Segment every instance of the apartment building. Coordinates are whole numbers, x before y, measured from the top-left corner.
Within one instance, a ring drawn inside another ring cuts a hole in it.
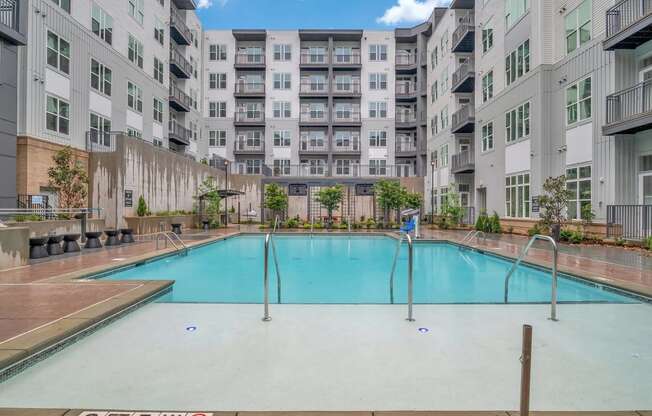
[[[174,151],[193,154],[197,152],[196,141],[200,139],[201,55],[201,27],[194,12],[195,0],[104,0],[82,1],[56,0],[25,0],[20,2],[27,15],[25,32],[29,42],[19,53],[18,145],[17,188],[19,194],[36,194],[56,196],[48,187],[47,168],[55,151],[66,145],[72,145],[81,161],[87,158],[87,150],[111,149],[112,145],[110,131],[121,131]]]
[[[17,62],[18,48],[27,42],[24,33],[25,11],[18,0],[0,2],[0,97],[3,97],[0,101],[0,208],[14,208],[16,203],[16,153],[17,113],[15,104],[17,95]]]

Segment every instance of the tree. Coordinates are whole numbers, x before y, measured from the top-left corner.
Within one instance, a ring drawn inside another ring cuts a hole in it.
[[[374,190],[378,203],[383,208],[384,214],[383,219],[383,223],[386,227],[387,224],[390,210],[400,210],[403,205],[404,207],[404,201],[405,191],[398,181],[381,180],[374,185]]]
[[[220,224],[220,208],[221,198],[219,194],[217,182],[213,176],[209,176],[199,185],[199,194],[205,202],[205,215],[208,220],[211,227],[216,229]]]
[[[142,194],[139,198],[137,207],[136,212],[139,217],[142,217],[148,215],[149,211],[145,200]]]
[[[333,211],[337,209],[340,205],[342,201],[343,197],[343,189],[342,185],[338,184],[337,185],[330,187],[321,188],[317,195],[316,199],[321,205],[325,207],[328,213],[328,219],[329,225],[332,225],[332,215]]]
[[[288,196],[284,191],[282,187],[275,183],[271,183],[266,186],[265,191],[265,199],[264,206],[267,208],[272,210],[273,216],[280,215],[285,212],[288,206]]]
[[[464,213],[464,209],[461,205],[460,196],[456,190],[457,188],[456,184],[452,183],[449,186],[449,190],[442,204],[440,221],[439,224],[441,228],[448,228],[451,226],[456,226],[460,224]]]
[[[539,201],[541,212],[541,222],[546,226],[558,225],[561,226],[566,220],[566,212],[571,194],[566,187],[566,177],[563,175],[558,177],[550,177],[546,179],[543,185],[543,195],[539,197]]]
[[[410,209],[420,209],[422,206],[423,198],[421,194],[417,192],[411,192],[404,188],[403,203],[403,207]]]
[[[67,146],[56,153],[53,157],[54,166],[48,168],[49,186],[57,189],[60,208],[81,208],[85,206],[88,193],[88,176],[80,161],[75,158],[71,147]]]

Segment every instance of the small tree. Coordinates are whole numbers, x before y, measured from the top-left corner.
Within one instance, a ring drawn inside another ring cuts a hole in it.
[[[403,208],[414,209],[421,209],[423,201],[423,195],[417,192],[411,192],[404,188],[403,203]]]
[[[205,202],[205,215],[208,220],[211,227],[216,229],[220,224],[220,208],[221,198],[219,194],[217,182],[214,177],[208,176],[200,185],[199,190],[199,194]]]
[[[400,210],[403,205],[404,207],[405,195],[405,191],[398,181],[382,180],[374,184],[374,190],[378,203],[383,209],[383,222],[384,226],[387,226],[389,214],[390,210]]]
[[[282,187],[275,183],[271,183],[266,186],[265,193],[265,199],[264,206],[267,208],[272,210],[274,217],[283,213],[287,209],[288,205],[288,196],[284,191]]]
[[[48,168],[49,186],[57,189],[60,208],[81,208],[86,204],[86,200],[88,193],[88,176],[80,161],[75,158],[71,147],[67,146],[56,153],[53,157],[54,166]]]
[[[557,177],[550,177],[546,179],[543,185],[543,190],[544,194],[540,196],[539,200],[541,211],[541,223],[548,227],[555,225],[561,226],[566,220],[566,212],[571,194],[566,187],[566,177],[564,175]]]
[[[145,200],[143,196],[141,195],[138,200],[138,204],[137,207],[136,212],[139,217],[142,217],[148,215],[148,208]]]
[[[449,190],[442,204],[441,211],[441,215],[439,224],[441,228],[448,228],[452,226],[457,226],[461,223],[464,213],[464,209],[461,205],[460,197],[456,189],[457,189],[456,184],[452,183],[449,186]]]
[[[337,209],[340,205],[342,201],[343,197],[343,189],[342,185],[338,184],[337,185],[330,187],[321,188],[317,195],[316,199],[321,205],[325,207],[328,213],[328,220],[329,226],[332,226],[333,221],[332,216],[333,211]]]

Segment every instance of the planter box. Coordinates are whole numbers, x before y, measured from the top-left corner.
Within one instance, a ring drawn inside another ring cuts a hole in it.
[[[501,218],[501,227],[504,232],[508,232],[511,226],[513,229],[513,234],[524,235],[528,235],[528,230],[538,224],[540,220],[531,219]],[[606,224],[602,223],[594,223],[585,227],[586,234],[591,237],[606,238],[607,232]],[[563,225],[562,229],[578,231],[582,231],[582,224],[578,221],[572,221]]]
[[[29,256],[29,244],[30,232],[29,228],[25,227],[13,227],[0,228],[0,270],[23,266],[28,264]]]
[[[54,220],[36,221],[14,222],[7,222],[6,225],[11,228],[27,228],[29,232],[29,237],[37,237],[46,236],[52,234],[60,235],[67,234],[81,234],[81,220],[75,219],[71,220]],[[88,219],[87,224],[87,231],[104,231],[105,227],[105,223],[104,219]]]
[[[200,219],[198,215],[184,215],[182,216],[155,216],[133,217],[124,217],[124,219],[127,224],[127,228],[131,228],[135,234],[141,235],[144,234],[151,234],[159,232],[160,230],[161,223],[163,223],[164,231],[171,231],[171,224],[176,223],[182,224],[182,231],[190,229],[197,228],[200,223]]]

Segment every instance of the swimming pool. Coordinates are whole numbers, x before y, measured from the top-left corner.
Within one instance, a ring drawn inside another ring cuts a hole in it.
[[[281,280],[281,303],[364,304],[390,304],[389,279],[397,241],[393,238],[381,236],[291,236],[275,235]],[[222,303],[263,303],[263,284],[262,286],[264,235],[244,235],[231,238],[191,250],[187,256],[168,257],[115,272],[102,278],[113,280],[136,280],[165,279],[176,280],[172,291],[161,298],[159,302]],[[426,304],[475,303],[503,303],[505,275],[513,263],[496,256],[461,248],[452,244],[433,242],[419,242],[414,245],[414,302]],[[523,264],[510,279],[509,303],[548,303],[551,297],[550,273]],[[637,300],[560,274],[558,285],[558,302],[588,302],[631,303]],[[395,278],[394,303],[405,303],[407,290],[407,245],[403,244],[398,260]],[[274,264],[270,258],[270,302],[278,303]]]

